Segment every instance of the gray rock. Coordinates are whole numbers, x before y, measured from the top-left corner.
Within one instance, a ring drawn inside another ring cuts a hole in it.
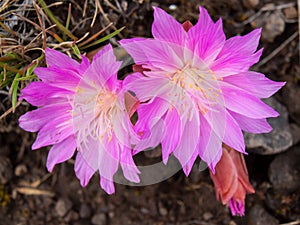
[[[97,213],[99,214],[95,214],[92,218],[92,224],[97,225],[105,225],[106,223],[106,218],[105,214],[101,213]]]
[[[274,191],[286,194],[291,193],[300,188],[300,169],[299,165],[300,159],[300,148],[299,146],[295,146],[288,151],[280,155],[276,156],[276,158],[271,162],[268,173],[269,174],[269,178],[273,186]]]
[[[63,217],[67,214],[67,213],[72,207],[72,203],[69,199],[65,198],[60,198],[62,199],[59,199],[55,206],[55,210],[58,216]]]
[[[284,87],[282,90],[282,99],[285,103],[289,112],[290,116],[300,125],[300,103],[299,99],[300,93],[300,89],[298,85],[294,83],[290,82],[288,82]]]
[[[250,225],[279,225],[279,224],[278,220],[273,217],[260,205],[256,205],[252,207],[247,217],[247,224]]]
[[[246,145],[250,152],[265,155],[269,155],[279,153],[287,150],[293,144],[292,135],[290,127],[288,120],[288,113],[285,107],[273,98],[263,100],[281,114],[276,118],[272,118],[268,119],[269,122],[273,129],[270,133],[260,134],[255,134],[245,133],[245,141]]]
[[[293,143],[294,145],[298,143],[300,140],[300,126],[296,125],[298,124],[292,123],[290,125],[292,135]]]

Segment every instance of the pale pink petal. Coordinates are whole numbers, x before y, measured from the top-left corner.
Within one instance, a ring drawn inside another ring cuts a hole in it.
[[[57,144],[53,145],[48,154],[47,160],[47,164],[46,165],[49,172],[52,172],[53,169],[56,164],[67,161],[69,159],[73,156],[76,148],[76,143],[73,135],[72,135],[68,137],[61,142]]]
[[[252,71],[249,71],[241,73],[230,76],[224,77],[223,81],[238,87],[259,98],[267,98],[269,97],[279,90],[285,83],[286,82],[275,82],[266,78],[264,74],[259,73]]]
[[[73,134],[73,130],[72,123],[70,115],[66,114],[64,114],[59,117],[54,118],[53,120],[42,127],[39,132],[35,141],[32,146],[32,149],[37,149],[45,146],[59,143],[69,136]]]
[[[42,82],[33,82],[28,85],[28,86],[23,89],[22,89],[20,98],[25,100],[31,104],[35,106],[43,106],[53,102],[54,99],[56,102],[67,101],[67,96],[69,96],[73,94],[72,92],[67,90],[49,85]]]
[[[97,170],[92,169],[86,161],[82,156],[80,152],[78,152],[76,158],[74,168],[77,178],[79,179],[82,186],[85,187],[88,183],[91,178],[96,171]]]
[[[190,159],[183,167],[182,165],[182,168],[186,176],[188,176],[190,173],[192,169],[196,159],[198,156],[198,151],[194,151],[194,152]]]
[[[198,21],[196,25],[190,28],[188,32],[188,39],[187,44],[188,48],[194,51],[197,55],[197,56],[206,61],[209,61],[208,65],[214,60],[222,49],[225,42],[225,35],[222,28],[222,21],[220,18],[215,24],[211,19],[206,9],[200,6],[200,16]]]
[[[138,99],[142,102],[148,101],[150,99],[154,97],[158,96],[167,100],[170,98],[166,95],[169,93],[171,86],[170,88],[169,82],[167,78],[164,79],[159,77],[155,78],[151,78],[151,79],[142,75],[138,73],[133,73],[135,74],[128,75],[125,79],[123,84],[124,88],[124,89],[129,90],[135,93]]]
[[[103,189],[104,189],[107,194],[113,194],[115,191],[114,183],[112,179],[106,179],[105,177],[101,176],[100,177],[100,184]]]
[[[181,122],[180,118],[176,109],[174,108],[175,109],[168,110],[168,111],[165,117],[165,123],[166,127],[165,136],[161,142],[163,151],[162,152],[162,156],[164,164],[166,164],[169,156],[175,149],[178,145],[180,141],[182,132],[181,126]]]
[[[120,150],[121,150],[117,141],[115,137],[113,136],[112,135],[112,139],[104,138],[103,142],[104,141],[103,145],[104,149],[101,151],[99,151],[99,172],[101,177],[100,180],[101,187],[109,194],[111,194],[114,192],[114,188],[112,188],[113,184],[113,177],[116,172],[117,172],[119,164],[120,156]]]
[[[231,38],[225,42],[224,46],[222,50],[217,57],[215,61],[212,65],[211,68],[217,75],[222,76],[226,76],[245,71],[249,69],[252,65],[258,61],[262,53],[262,49],[255,53],[260,37],[261,29],[257,29],[244,36],[238,36]]]
[[[211,128],[209,124],[203,116],[200,116],[200,133],[198,145],[199,153],[200,158],[207,163],[212,172],[214,173],[216,164],[218,163],[221,157],[222,153],[222,141]]]
[[[200,132],[200,128],[199,130],[200,124],[198,114],[194,113],[192,118],[188,119],[184,125],[184,126],[181,139],[177,147],[173,152],[175,156],[180,162],[182,166],[186,166],[190,161],[193,157],[195,151],[199,151],[196,148],[198,143]],[[189,168],[183,170],[186,172],[189,171]]]
[[[215,72],[217,78],[231,75],[249,70],[249,68],[253,65],[258,62],[262,54],[263,49],[261,49],[257,51],[257,52],[247,56],[239,53],[233,54],[235,53],[228,53],[228,55],[214,61],[214,62],[211,66],[211,70]]]
[[[81,62],[80,66],[75,70],[79,73],[77,74],[82,77],[85,71],[89,68],[90,64],[90,62],[88,58],[82,55],[81,56]]]
[[[272,128],[267,121],[268,120],[264,118],[262,119],[256,119],[250,118],[234,112],[230,111],[230,113],[232,116],[237,122],[241,128],[243,130],[247,132],[254,133],[267,133],[271,131],[272,129]]]
[[[71,58],[67,55],[55,50],[48,48],[46,48],[45,52],[46,60],[48,67],[52,67],[69,69],[74,70],[77,68],[79,68],[80,64],[76,61]]]
[[[100,86],[104,85],[109,87],[109,90],[113,91],[114,90],[120,87],[120,81],[117,80],[117,73],[122,63],[121,61],[117,61],[112,48],[111,45],[108,45],[103,48],[94,56],[93,61],[91,65],[84,75],[84,79],[87,80],[91,80],[95,82]]]
[[[139,143],[138,142],[134,148],[134,154],[136,154],[141,151],[144,150],[148,150],[158,146],[162,139],[165,135],[165,126],[166,128],[164,121],[161,119],[156,118],[150,121],[152,121],[149,126],[149,129],[147,130],[142,131],[143,135],[141,136],[141,140]]]
[[[163,10],[157,7],[153,7],[154,9],[154,20],[152,26],[152,33],[155,39],[161,40],[179,45],[184,45],[187,34],[182,25],[178,22],[171,16],[168,14]]]
[[[60,104],[59,103],[57,104],[53,104],[28,112],[20,117],[19,120],[19,126],[23,129],[27,131],[33,132],[37,132],[39,130],[46,124],[50,122],[55,118],[71,110],[71,105],[68,105],[64,103]]]
[[[132,182],[138,183],[140,180],[138,175],[140,172],[136,166],[133,160],[132,155],[132,150],[128,148],[125,148],[121,150],[120,160],[120,164],[122,168],[125,178]]]
[[[234,149],[242,153],[246,154],[245,149],[244,137],[243,134],[239,125],[231,115],[228,111],[226,114],[226,126],[225,135],[224,137],[223,142]]]
[[[227,87],[222,87],[222,91],[224,96],[225,104],[226,108],[227,108],[232,111],[243,115],[251,118],[258,119],[270,117],[276,117],[279,115],[274,109],[267,105],[259,99],[258,98],[248,94],[248,93],[231,88]]]
[[[71,70],[67,70],[63,68],[55,68],[57,67],[47,68],[39,67],[34,70],[34,71],[37,75],[43,82],[48,83],[53,86],[73,91],[75,91],[80,79],[79,75],[75,72]]]
[[[184,66],[183,60],[182,46],[179,46],[170,42],[167,42],[154,39],[124,39],[119,42],[123,45],[122,46],[133,58],[136,64],[147,65],[146,68],[150,69],[154,71],[159,70],[166,71],[170,73],[176,72],[176,71]]]

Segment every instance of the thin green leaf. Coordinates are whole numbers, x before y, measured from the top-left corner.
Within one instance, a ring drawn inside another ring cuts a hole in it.
[[[12,83],[11,87],[12,99],[12,107],[14,113],[16,107],[17,101],[17,95],[19,83],[20,74],[18,74],[20,73],[16,74],[15,78]]]
[[[82,59],[79,48],[78,47],[75,43],[72,47],[73,51],[77,58],[78,57],[80,59]]]
[[[123,27],[106,36],[88,45],[81,47],[81,49],[85,49],[101,43],[111,38],[112,37],[113,37],[122,31],[125,27]]]

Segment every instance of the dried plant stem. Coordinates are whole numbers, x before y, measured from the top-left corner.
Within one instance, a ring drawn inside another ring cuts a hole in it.
[[[79,39],[73,35],[68,29],[61,24],[49,9],[45,2],[42,0],[37,0],[38,4],[41,6],[52,22],[56,24],[59,29],[68,36],[75,41]]]

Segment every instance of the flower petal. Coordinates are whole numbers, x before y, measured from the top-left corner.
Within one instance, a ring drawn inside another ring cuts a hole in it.
[[[199,126],[200,128],[200,123],[199,119],[198,114],[194,113],[193,114],[192,118],[188,119],[184,125],[184,126],[181,139],[177,147],[173,152],[175,156],[180,162],[182,166],[187,166],[190,161],[193,157],[195,151],[198,151],[196,147],[197,147],[200,131]],[[185,168],[184,170],[185,172],[190,171],[190,168]]]
[[[27,131],[34,132],[36,132],[42,128],[45,124],[49,123],[55,118],[66,113],[71,110],[71,105],[63,103],[59,103],[57,104],[53,104],[28,112],[20,117],[19,120],[19,126],[23,129]]]
[[[79,63],[68,56],[67,55],[55,50],[48,48],[46,48],[45,51],[46,60],[48,67],[64,68],[67,69],[73,70],[79,67],[80,65]]]
[[[248,71],[230,76],[224,77],[223,82],[226,82],[244,90],[245,91],[259,98],[267,98],[269,97],[279,90],[286,82],[275,82],[266,78],[264,74],[259,73],[251,71]]]
[[[39,132],[35,141],[32,146],[32,149],[37,149],[46,146],[59,143],[68,137],[68,136],[73,135],[73,128],[71,119],[70,115],[66,114],[56,118],[42,127]]]
[[[221,157],[222,153],[222,141],[211,128],[209,124],[203,116],[200,116],[200,135],[198,144],[199,154],[200,158],[205,162],[206,162],[212,172],[214,173],[216,164],[218,163]]]
[[[81,186],[85,187],[88,183],[91,178],[96,171],[97,170],[92,169],[83,157],[81,153],[79,152],[78,151],[76,158],[74,168],[77,178],[80,180]]]
[[[227,108],[232,111],[243,115],[251,118],[258,119],[270,117],[277,117],[279,114],[272,108],[264,103],[259,99],[258,98],[248,94],[248,93],[231,88],[227,87],[222,87],[222,92],[225,97],[224,99],[226,108]]]
[[[178,145],[180,141],[182,133],[181,125],[181,121],[177,111],[174,107],[174,109],[168,110],[168,111],[165,118],[165,123],[166,127],[165,136],[162,140],[161,142],[162,146],[162,156],[164,164],[166,164],[169,156],[175,149]]]
[[[72,95],[73,93],[70,91],[60,88],[49,85],[42,82],[33,82],[28,85],[28,86],[23,89],[22,89],[20,98],[25,100],[31,104],[35,106],[43,106],[49,104],[49,103],[67,101],[67,97]]]
[[[56,87],[65,89],[73,91],[75,91],[76,87],[78,84],[80,80],[79,74],[71,70],[67,70],[62,68],[55,68],[57,67],[47,68],[39,67],[34,70],[34,71],[40,79],[44,82]]]
[[[244,137],[240,127],[236,121],[234,119],[228,111],[226,114],[226,126],[225,135],[223,141],[226,144],[236,150],[242,153],[246,153],[245,150],[245,148]]]
[[[121,82],[117,80],[117,73],[122,63],[117,61],[112,48],[111,45],[108,45],[103,48],[94,56],[93,61],[93,62],[89,68],[85,73],[84,78],[86,80],[90,80],[96,82],[98,85],[103,86],[103,85],[108,86],[111,91],[116,90],[114,89],[119,88]]]
[[[132,155],[132,150],[128,148],[125,147],[125,148],[121,150],[120,161],[121,166],[124,174],[125,178],[132,182],[138,183],[140,180],[138,175],[140,172],[136,166],[133,160]]]
[[[133,58],[136,64],[147,65],[146,68],[154,71],[159,70],[166,71],[170,73],[176,72],[179,68],[180,70],[184,65],[183,61],[184,59],[182,51],[183,46],[179,46],[170,42],[163,41],[154,39],[143,39],[137,38],[139,39],[133,38],[135,39],[124,39],[120,41],[122,46]]]
[[[178,22],[171,16],[168,14],[163,10],[157,7],[153,7],[154,9],[154,21],[152,25],[152,33],[155,39],[161,40],[179,45],[184,45],[185,41],[185,39],[187,35],[182,25]]]
[[[193,50],[197,55],[199,57],[203,60],[207,62],[208,64],[212,63],[222,49],[225,42],[225,35],[222,28],[222,21],[221,19],[214,23],[210,17],[206,9],[202,7],[199,7],[200,11],[200,15],[197,24],[189,29],[188,34],[188,39],[187,44],[189,49]]]
[[[54,145],[53,146],[50,150],[48,154],[47,160],[47,164],[46,165],[49,172],[52,172],[53,169],[56,164],[66,161],[71,158],[74,154],[76,147],[76,143],[73,135],[70,136],[59,143]]]
[[[241,128],[243,130],[250,133],[257,133],[255,134],[263,133],[267,133],[271,131],[272,129],[272,128],[269,124],[265,118],[261,119],[256,119],[250,118],[234,112],[230,111],[229,112],[239,125]]]

